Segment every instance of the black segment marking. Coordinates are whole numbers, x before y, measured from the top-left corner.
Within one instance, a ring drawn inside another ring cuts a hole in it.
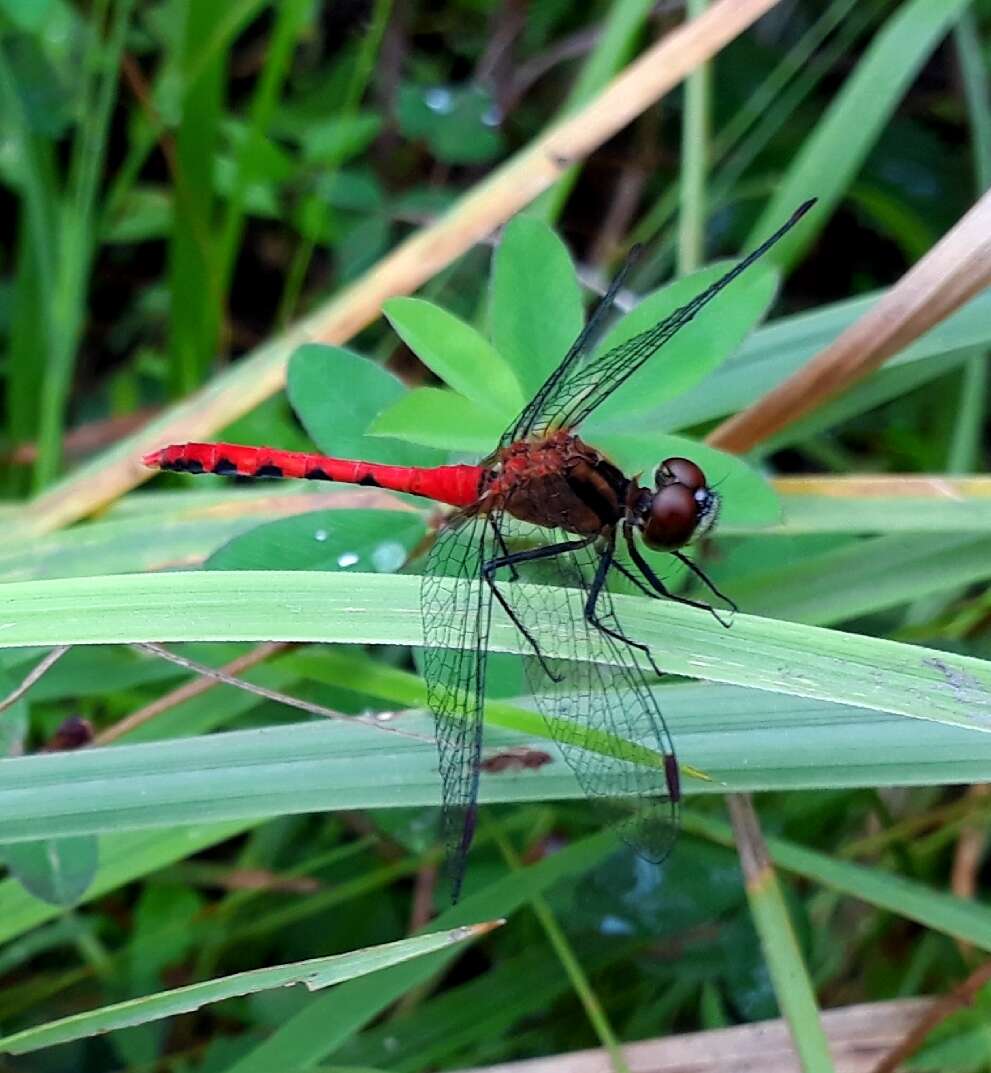
[[[331,481],[334,479],[328,475],[325,470],[319,467],[315,467],[306,471],[304,475],[305,479]]]
[[[228,458],[222,457],[215,465],[212,472],[219,475],[237,475],[237,466]]]
[[[678,803],[681,799],[680,782],[680,774],[678,764],[675,756],[671,754],[665,754],[664,758],[665,774],[670,799],[672,803]]]
[[[367,474],[360,479],[357,483],[361,486],[374,487],[379,488],[381,486],[374,476]]]
[[[193,459],[187,459],[182,464],[181,468],[187,472],[195,474],[204,472],[204,466],[200,461]],[[176,468],[179,468],[178,463]]]
[[[281,467],[277,465],[269,463],[261,466],[255,471],[254,476],[259,477],[264,477],[279,478],[283,476],[283,471]]]

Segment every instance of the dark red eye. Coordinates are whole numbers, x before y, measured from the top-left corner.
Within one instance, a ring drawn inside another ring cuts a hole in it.
[[[644,541],[648,546],[657,550],[669,550],[679,548],[690,541],[697,527],[699,514],[699,505],[692,490],[683,483],[672,483],[660,488],[653,496],[643,531]]]
[[[690,460],[682,457],[673,457],[662,461],[655,475],[655,482],[659,488],[674,483],[678,483],[693,491],[697,490],[706,486],[706,478],[700,467]]]

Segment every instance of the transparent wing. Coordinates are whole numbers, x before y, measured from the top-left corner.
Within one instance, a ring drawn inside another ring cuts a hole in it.
[[[607,310],[630,265],[628,260],[610,290],[561,364],[551,375],[500,442],[504,445],[529,436],[540,436],[555,428],[572,428],[577,426],[728,285],[763,255],[794,226],[816,201],[810,200],[802,205],[782,227],[717,281],[656,325],[635,336],[598,358],[592,357],[592,344]]]
[[[430,552],[421,585],[421,601],[424,635],[423,665],[429,705],[434,713],[442,788],[442,820],[448,878],[453,901],[458,898],[476,821],[487,649],[492,597],[490,589],[480,581],[480,564],[492,556],[493,518],[463,513],[452,518],[438,536]]]
[[[629,272],[639,257],[642,248],[638,245],[631,249],[605,295],[596,306],[584,328],[570,348],[562,361],[544,383],[512,425],[503,434],[500,445],[505,446],[525,437],[542,423],[544,415],[553,409],[555,399],[559,397],[569,378],[594,346],[614,301]]]
[[[663,715],[633,647],[587,622],[582,612],[599,560],[599,552],[591,545],[544,562],[519,565],[519,580],[531,583],[525,587],[504,580],[498,584],[522,626],[534,637],[554,637],[556,657],[543,650],[541,659],[525,657],[526,674],[537,705],[587,797],[617,825],[622,838],[642,857],[659,863],[668,855],[678,835],[680,794],[674,748]],[[602,751],[603,735],[647,748],[654,754],[652,763],[611,756]],[[603,588],[596,607],[598,622],[613,633],[625,637],[609,592]],[[559,584],[580,590],[582,600],[567,599]],[[546,541],[568,538],[566,533],[542,531]]]

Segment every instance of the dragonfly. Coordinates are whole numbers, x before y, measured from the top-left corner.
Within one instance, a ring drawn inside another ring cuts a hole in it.
[[[671,737],[650,681],[661,673],[647,645],[627,635],[618,617],[608,582],[618,575],[647,597],[671,600],[713,613],[726,626],[714,605],[669,589],[639,547],[671,554],[733,612],[736,608],[683,549],[713,529],[721,501],[697,462],[678,456],[660,461],[649,486],[626,474],[602,452],[579,437],[579,425],[716,297],[792,229],[816,202],[805,203],[771,236],[700,293],[653,326],[600,355],[594,347],[638,252],[634,248],[569,350],[490,453],[478,463],[428,467],[400,466],[228,443],[189,443],[166,446],[143,457],[144,465],[166,471],[340,482],[412,494],[457,508],[442,525],[428,553],[420,591],[424,641],[422,667],[435,725],[442,790],[442,823],[451,896],[457,902],[478,817],[486,670],[494,606],[498,605],[518,632],[529,688],[552,736],[586,796],[615,815],[619,835],[645,860],[665,861],[677,837],[681,796],[680,771]],[[640,752],[615,748],[616,742],[640,745]],[[562,601],[560,587],[578,591]]]

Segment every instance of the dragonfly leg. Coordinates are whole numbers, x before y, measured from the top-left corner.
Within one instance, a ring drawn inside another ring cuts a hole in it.
[[[511,554],[506,543],[501,530],[491,515],[489,515],[488,520],[496,542],[498,544],[502,558],[509,558]],[[519,578],[519,574],[512,562],[510,565],[510,579],[516,582]]]
[[[644,643],[635,641],[627,636],[621,631],[604,625],[597,616],[596,607],[607,578],[610,565],[618,565],[614,558],[614,534],[607,547],[603,550],[593,579],[588,591],[585,608],[585,619],[599,631],[627,645],[644,653],[653,670],[660,677],[664,673],[657,665],[648,646]]]
[[[729,597],[719,590],[703,570],[690,558],[679,550],[675,550],[671,553],[696,576],[701,580],[712,593],[727,604],[730,611],[735,614],[738,610],[737,604]]]
[[[640,590],[642,593],[651,598],[660,599],[662,595],[650,588],[618,559],[613,558],[613,567],[617,570]]]
[[[513,571],[513,576],[518,576],[515,568],[517,564],[551,558],[586,547],[595,537],[589,537],[503,555],[486,561],[481,567],[481,575],[510,619],[532,648],[544,671],[552,681],[558,682],[563,679],[553,671],[547,662],[536,640],[521,621],[495,582],[494,575],[497,570],[507,567]]]
[[[723,626],[728,629],[731,625],[731,621],[725,621],[711,604],[678,595],[670,591],[656,574],[640,552],[636,545],[631,528],[624,527],[624,535],[631,558],[643,576],[650,585],[659,595],[676,602],[707,611]]]

